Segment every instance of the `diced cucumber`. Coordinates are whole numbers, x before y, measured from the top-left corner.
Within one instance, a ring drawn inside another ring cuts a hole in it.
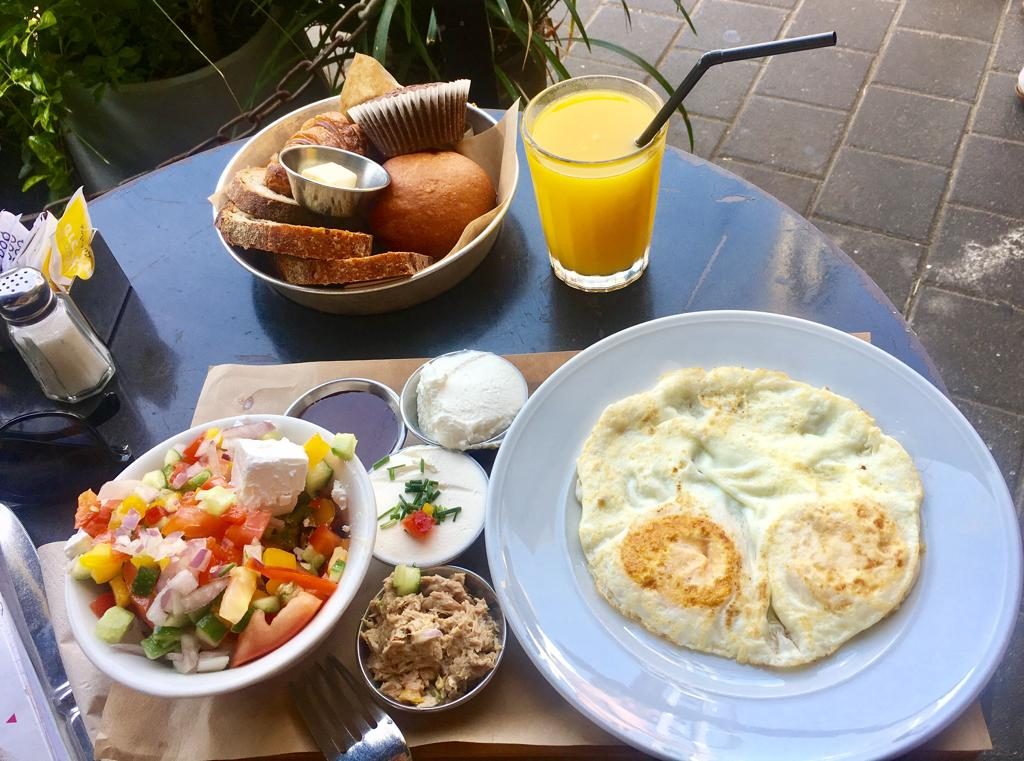
[[[146,473],[141,479],[143,483],[156,489],[163,489],[167,487],[167,478],[162,470],[154,470]]]
[[[209,469],[203,469],[197,473],[185,483],[183,490],[186,491],[197,489],[213,476]]]
[[[171,448],[166,452],[164,459],[164,466],[172,466],[182,459],[182,455],[176,448]]]
[[[326,461],[322,461],[308,471],[306,479],[306,491],[308,495],[315,496],[319,491],[325,487],[333,475],[333,471]]]
[[[218,517],[224,513],[227,509],[236,503],[237,497],[235,492],[222,486],[215,486],[209,489],[202,491],[197,495],[203,509],[209,514]]]
[[[170,489],[170,482],[175,468],[175,464],[169,464],[163,467],[161,471],[168,486]]]
[[[121,641],[136,618],[131,612],[123,608],[115,606],[106,610],[96,623],[95,630],[97,637],[108,644],[115,644]]]
[[[398,595],[404,595],[413,594],[419,591],[421,576],[420,569],[414,566],[398,565],[392,575],[392,584],[395,590]]]
[[[140,644],[149,659],[157,659],[170,652],[179,650],[182,633],[182,629],[174,626],[158,626],[150,636],[142,640]]]
[[[325,557],[309,544],[302,550],[301,559],[310,565],[314,573],[318,573],[325,560]]]
[[[160,570],[158,566],[141,566],[138,570],[131,588],[131,594],[143,597],[147,597],[152,593],[160,574]]]
[[[275,595],[271,595],[253,601],[253,606],[257,609],[261,610],[268,614],[276,613],[280,611],[281,607],[280,599]]]
[[[335,582],[339,581],[344,571],[346,565],[348,553],[346,548],[342,547],[336,547],[333,552],[331,558],[329,559],[327,568],[329,580]]]
[[[211,612],[213,605],[211,604],[187,614],[191,622],[195,624]]]
[[[200,618],[196,623],[196,633],[199,639],[209,646],[217,647],[227,634],[228,630],[227,626],[218,618],[212,614],[208,614]]]
[[[256,608],[250,607],[239,621],[230,628],[232,633],[242,633],[248,625]]]
[[[345,461],[351,460],[355,454],[357,443],[357,439],[352,433],[339,433],[335,435],[330,444],[331,450],[333,454]]]
[[[179,628],[187,625],[191,622],[186,614],[172,615],[167,616],[165,620],[164,626],[158,628]]]
[[[91,571],[82,564],[80,557],[77,557],[71,565],[69,572],[72,578],[81,581],[91,579]]]

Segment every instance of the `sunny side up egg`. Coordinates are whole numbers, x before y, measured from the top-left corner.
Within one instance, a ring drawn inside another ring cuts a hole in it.
[[[577,464],[582,511],[578,534],[597,590],[619,611],[676,644],[749,663],[788,668],[820,659],[897,608],[912,587],[921,561],[920,510],[923,494],[920,478],[908,453],[851,400],[771,371],[722,366],[709,371],[693,367],[668,373],[652,390],[620,400],[606,408],[585,443]]]

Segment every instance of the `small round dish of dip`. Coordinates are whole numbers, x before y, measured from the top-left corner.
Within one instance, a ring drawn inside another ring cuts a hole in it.
[[[401,397],[401,410],[406,426],[420,438],[429,443],[455,450],[497,448],[516,415],[526,401],[529,393],[527,383],[521,372],[508,360],[492,353],[473,350],[462,350],[441,355],[424,364],[411,375],[403,389]]]
[[[332,431],[343,431],[351,433],[357,437],[356,455],[368,471],[380,459],[396,452],[403,446],[407,434],[401,415],[399,398],[391,388],[374,380],[362,378],[342,378],[323,383],[308,390],[288,407],[284,415],[303,419]]]
[[[405,564],[428,566],[445,564],[460,555],[478,538],[483,528],[485,503],[488,478],[482,466],[467,454],[429,445],[408,447],[376,464],[369,474],[377,505],[378,527],[374,548],[375,558],[392,565]]]

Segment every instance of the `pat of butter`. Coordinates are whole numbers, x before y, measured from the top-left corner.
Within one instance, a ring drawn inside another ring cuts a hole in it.
[[[306,168],[301,172],[302,176],[310,180],[336,188],[355,188],[357,184],[357,174],[335,162],[326,162]]]

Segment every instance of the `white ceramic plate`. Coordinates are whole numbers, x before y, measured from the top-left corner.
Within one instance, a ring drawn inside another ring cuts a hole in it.
[[[198,674],[180,674],[165,661],[149,661],[142,656],[114,650],[96,637],[94,631],[96,618],[88,606],[97,595],[96,585],[67,577],[65,583],[65,603],[71,628],[77,642],[91,662],[112,679],[139,691],[163,697],[191,697],[224,693],[251,685],[281,671],[309,652],[332,631],[359,589],[369,567],[376,532],[376,511],[372,487],[364,467],[354,458],[334,478],[345,486],[349,502],[350,538],[349,557],[339,586],[308,625],[281,647],[245,665],[218,672]],[[278,415],[249,415],[221,419],[194,427],[157,445],[138,458],[115,479],[140,479],[144,473],[162,467],[165,453],[175,443],[185,444],[210,427],[226,428],[238,423],[269,421],[288,438],[300,444],[317,432],[329,440],[334,434],[305,420]]]
[[[568,362],[538,389],[517,417],[500,450],[493,469],[486,516],[487,553],[496,591],[513,631],[541,672],[584,715],[626,742],[660,757],[714,759],[873,759],[899,754],[931,737],[951,721],[977,696],[1002,657],[1016,618],[1021,588],[1021,549],[1018,523],[1008,490],[986,446],[955,407],[930,383],[883,351],[836,330],[794,318],[751,312],[705,312],[668,317],[633,327],[597,343]],[[597,594],[576,536],[580,509],[574,495],[575,461],[582,444],[605,405],[653,385],[661,373],[678,367],[722,365],[777,369],[855,400],[910,451],[924,481],[923,528],[926,549],[918,581],[900,610],[816,664],[791,671],[755,667],[673,646],[620,615]]]

